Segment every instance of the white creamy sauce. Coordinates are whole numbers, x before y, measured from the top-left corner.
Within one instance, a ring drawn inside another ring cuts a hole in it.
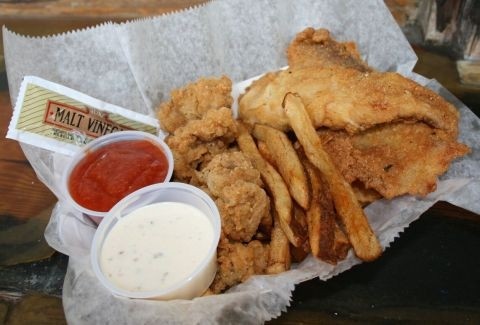
[[[160,290],[173,285],[188,277],[195,268],[205,259],[212,244],[214,233],[213,228],[207,216],[198,209],[186,204],[174,202],[162,202],[139,208],[123,218],[117,223],[105,239],[100,256],[100,265],[103,272],[110,281],[120,288],[131,291],[145,291]]]

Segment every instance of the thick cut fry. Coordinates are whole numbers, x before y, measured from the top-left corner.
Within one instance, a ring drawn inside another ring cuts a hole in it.
[[[271,152],[266,143],[260,140],[257,140],[257,146],[260,153],[264,159],[274,167],[277,168],[274,157],[273,156]]]
[[[308,237],[308,224],[306,214],[302,207],[301,208],[298,204],[294,204],[294,219],[297,226],[302,237],[303,242],[301,246],[297,247],[290,245],[290,250],[291,258],[293,262],[298,263],[302,261],[307,257],[310,252],[310,247]]]
[[[312,189],[312,200],[310,209],[307,212],[307,218],[310,227],[309,238],[311,244],[312,254],[322,260],[331,264],[335,264],[340,260],[344,259],[343,249],[344,247],[342,239],[346,241],[347,252],[350,246],[348,240],[338,227],[337,222],[337,214],[335,210],[330,191],[322,175],[319,171],[305,156],[303,148],[297,149],[309,176]],[[339,238],[340,242],[337,243],[336,232],[339,231],[343,238]],[[335,246],[339,244],[340,249]],[[313,254],[314,247],[316,254]]]
[[[306,212],[306,217],[308,228],[308,233],[310,248],[312,255],[319,258],[320,238],[320,231],[321,209],[319,199],[319,194],[321,190],[321,185],[319,184],[319,180],[315,172],[314,168],[308,161],[304,161],[304,165],[310,180],[312,192],[311,200],[309,209]]]
[[[357,256],[364,261],[371,261],[377,258],[381,255],[382,249],[377,238],[372,230],[364,213],[350,185],[345,180],[333,164],[330,158],[323,148],[319,137],[316,132],[300,97],[293,93],[287,93],[283,101],[282,105],[289,121],[289,123],[303,147],[308,158],[320,171],[324,176],[327,182],[338,214],[345,229],[347,237],[352,245]]]
[[[303,209],[308,209],[310,201],[310,191],[306,173],[292,144],[285,133],[269,126],[257,124],[253,129],[253,134],[255,138],[265,143],[266,144],[278,170],[286,183],[293,198]]]
[[[333,252],[337,262],[338,261],[345,259],[351,246],[349,241],[345,234],[338,224],[336,224],[335,226]]]
[[[273,198],[275,210],[277,212],[280,225],[288,239],[295,247],[300,246],[302,242],[301,238],[292,227],[292,213],[293,203],[286,185],[279,173],[261,156],[252,137],[244,126],[240,124],[237,138],[237,142],[241,150],[250,160],[255,168],[259,170],[262,178],[264,181]]]
[[[277,216],[275,216],[274,221],[274,227],[272,231],[268,264],[266,270],[266,274],[277,274],[289,270],[291,265],[290,244],[289,240],[285,234]]]

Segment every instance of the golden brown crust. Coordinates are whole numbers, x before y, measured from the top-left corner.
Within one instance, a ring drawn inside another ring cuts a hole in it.
[[[329,30],[323,29],[314,29],[310,27],[297,34],[295,38],[289,46],[287,50],[287,56],[290,67],[294,69],[303,67],[340,65],[346,67],[352,68],[363,72],[372,70],[361,58],[355,43],[351,42],[338,42],[331,38]]]
[[[436,129],[422,123],[396,123],[376,127],[365,132],[350,136],[346,132],[323,129],[318,131],[325,149],[348,182],[352,183],[359,182],[364,185],[366,189],[374,190],[384,197],[389,199],[400,195],[407,194],[423,196],[435,190],[438,176],[446,172],[452,160],[469,152],[468,147],[458,142],[444,131]]]
[[[216,155],[225,152],[234,141],[237,130],[237,125],[229,108],[224,108],[208,110],[201,119],[195,120],[190,120],[183,126],[176,129],[174,133],[168,136],[165,141],[172,150],[175,165],[174,174],[175,179],[180,181],[197,185],[199,184],[196,173]]]
[[[256,240],[251,241],[247,244],[232,242],[225,238],[221,238],[218,248],[218,269],[213,282],[210,287],[210,291],[214,293],[219,293],[232,286],[245,281],[252,275],[265,273],[268,264],[269,256],[269,251],[267,246]]]
[[[266,193],[261,186],[263,185],[260,178],[260,173],[252,165],[242,152],[236,151],[231,152],[226,152],[215,156],[202,171],[198,173],[200,181],[205,184],[213,197],[219,209],[222,220],[222,230],[227,237],[233,240],[245,242],[249,241],[254,237],[261,222],[265,217],[270,215],[270,201]]]
[[[178,89],[172,91],[170,100],[161,104],[158,109],[157,113],[162,129],[172,134],[178,128],[185,125],[190,120],[196,120],[201,119],[208,110],[213,109],[217,109],[223,107],[231,107],[233,100],[231,96],[232,83],[230,79],[225,76],[218,78],[202,78],[195,82],[189,84],[182,88]]]
[[[338,130],[342,129],[352,134],[365,130],[379,124],[400,121],[422,121],[432,126],[444,130],[456,138],[458,131],[458,113],[455,107],[434,92],[396,73],[388,72],[361,72],[357,70],[340,66],[322,67],[313,66],[286,70],[268,74],[253,83],[239,100],[239,117],[249,124],[262,123],[284,131],[289,129],[287,118],[281,109],[281,105],[284,95],[288,92],[294,92],[301,96],[315,127],[326,127]]]

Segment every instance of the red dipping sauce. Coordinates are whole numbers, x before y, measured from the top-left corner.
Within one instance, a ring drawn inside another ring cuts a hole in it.
[[[108,144],[88,153],[74,168],[69,177],[68,186],[70,194],[78,204],[88,209],[101,212],[107,212],[119,201],[129,194],[143,187],[164,181],[168,171],[168,161],[166,156],[158,146],[147,140],[126,140]]]

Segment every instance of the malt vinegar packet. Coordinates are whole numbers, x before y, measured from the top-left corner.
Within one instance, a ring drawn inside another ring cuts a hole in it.
[[[22,82],[6,137],[25,143],[70,156],[81,147],[97,137],[115,132],[127,130],[136,130],[158,135],[159,127],[157,119],[114,105],[104,102],[72,89],[34,76],[25,76]]]

